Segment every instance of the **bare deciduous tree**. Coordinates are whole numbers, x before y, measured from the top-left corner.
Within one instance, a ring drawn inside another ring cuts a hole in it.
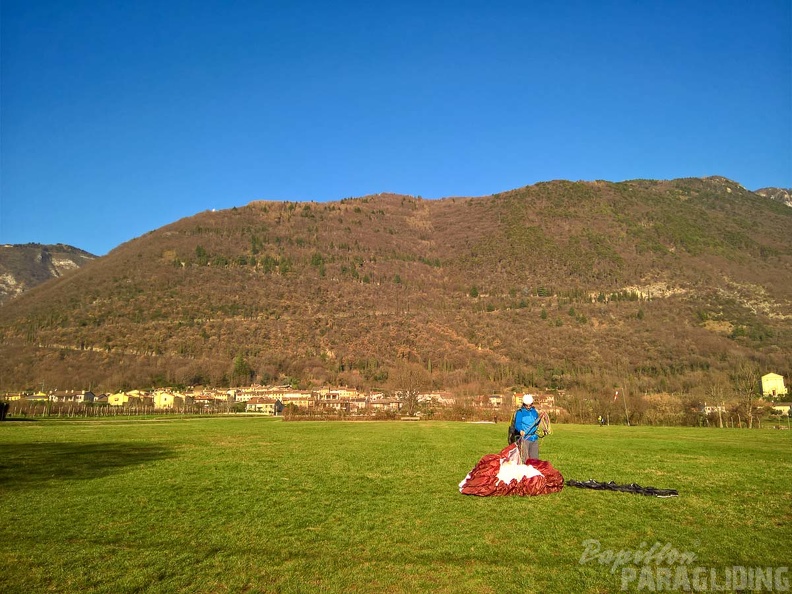
[[[429,374],[425,368],[418,364],[406,362],[401,362],[391,376],[394,390],[400,395],[406,414],[412,416],[417,411],[418,403],[418,396],[421,390],[427,388],[431,383]]]
[[[722,408],[723,408],[724,397],[726,390],[723,384],[719,380],[714,380],[708,386],[706,392],[711,402],[717,407],[719,428],[723,428]]]
[[[754,401],[757,395],[760,382],[760,372],[756,364],[745,362],[739,365],[731,374],[732,384],[736,395],[739,399],[741,408],[743,408],[747,418],[748,428],[752,428],[753,418]]]

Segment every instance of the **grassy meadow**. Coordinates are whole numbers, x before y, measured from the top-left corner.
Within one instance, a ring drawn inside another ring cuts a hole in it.
[[[696,566],[789,566],[792,549],[792,431],[560,425],[541,443],[540,457],[550,460],[567,479],[593,479],[678,489],[680,497],[665,499],[622,493],[566,488],[558,494],[529,498],[481,498],[459,495],[458,484],[481,457],[505,446],[506,425],[441,422],[295,422],[242,416],[226,418],[191,418],[0,422],[0,591],[5,593],[68,592],[96,593],[313,592],[618,592],[621,574],[596,560],[580,563],[585,540],[598,540],[602,551],[641,550],[658,542],[696,555]]]

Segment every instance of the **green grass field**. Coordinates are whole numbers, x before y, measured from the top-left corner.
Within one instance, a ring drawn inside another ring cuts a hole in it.
[[[696,566],[788,567],[792,550],[792,435],[789,431],[559,425],[542,444],[541,457],[550,460],[566,478],[607,480],[678,489],[681,496],[669,499],[568,488],[557,494],[537,497],[478,498],[459,495],[458,484],[481,457],[505,446],[505,424],[362,422],[284,422],[278,419],[238,417],[133,420],[8,422],[0,424],[0,592],[70,592],[340,592],[618,592],[621,573],[595,559],[581,564],[586,539],[598,540],[602,551],[643,550],[658,542],[696,556]]]

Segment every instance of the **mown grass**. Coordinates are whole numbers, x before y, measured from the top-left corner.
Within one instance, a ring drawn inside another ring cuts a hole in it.
[[[560,426],[542,444],[541,457],[551,460],[566,478],[608,480],[679,489],[680,497],[669,499],[567,488],[558,494],[532,498],[478,498],[459,495],[457,485],[481,457],[505,446],[505,425],[453,423],[356,423],[290,422],[257,418],[198,418],[194,419],[10,422],[0,425],[0,591],[5,592],[530,592],[609,592],[619,590],[619,574],[596,562],[580,563],[585,540],[593,538],[612,551],[669,543],[680,552],[693,552],[698,566],[788,566],[792,542],[792,436],[789,432],[671,428]]]

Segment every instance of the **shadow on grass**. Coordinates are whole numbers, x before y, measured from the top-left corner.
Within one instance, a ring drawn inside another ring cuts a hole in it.
[[[0,445],[0,489],[6,490],[41,486],[49,482],[69,480],[88,480],[102,477],[129,467],[136,466],[172,456],[171,450],[160,446],[137,443],[67,443],[4,444]]]

